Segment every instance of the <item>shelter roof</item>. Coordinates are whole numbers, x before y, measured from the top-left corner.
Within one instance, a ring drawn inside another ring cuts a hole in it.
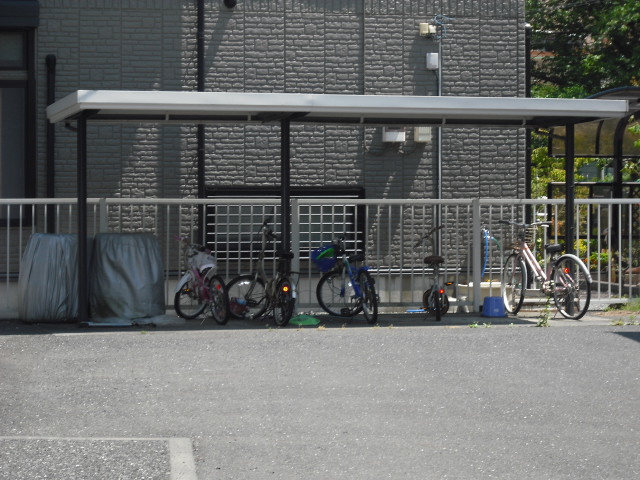
[[[287,119],[297,122],[379,125],[401,124],[407,125],[528,127],[533,128],[579,123],[605,118],[620,118],[629,114],[629,101],[617,99],[564,99],[500,97],[411,96],[220,92],[134,91],[78,90],[47,107],[47,117],[52,123],[72,121],[84,112],[91,121],[105,121],[118,123],[127,121],[142,122],[204,123],[211,122],[269,122]]]
[[[629,158],[635,158],[640,157],[640,135],[627,127],[639,123],[636,112],[640,111],[640,87],[628,86],[603,91],[588,98],[592,99],[623,100],[628,102],[629,110],[628,114],[620,118],[609,118],[583,123],[575,127],[575,155],[582,157],[613,157],[618,150],[621,156]],[[551,130],[550,153],[555,156],[565,156],[565,126],[559,126]],[[619,150],[615,149],[617,141]],[[630,118],[633,114],[637,118]]]

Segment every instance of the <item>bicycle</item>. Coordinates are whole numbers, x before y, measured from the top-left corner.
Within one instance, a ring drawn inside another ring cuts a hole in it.
[[[217,324],[223,325],[227,323],[228,317],[228,299],[225,284],[221,276],[217,275],[216,259],[208,249],[198,244],[190,243],[187,237],[179,237],[179,241],[183,246],[183,259],[186,271],[175,288],[174,308],[178,316],[185,319],[194,319],[203,313],[208,308]]]
[[[540,285],[540,291],[548,297],[552,296],[557,309],[565,318],[576,319],[583,318],[590,304],[592,279],[586,266],[578,257],[572,254],[560,254],[564,248],[558,244],[545,244],[545,251],[550,257],[545,271],[540,264],[530,249],[529,244],[533,242],[533,235],[536,227],[549,227],[552,222],[536,222],[528,224],[504,220],[498,220],[502,224],[511,225],[518,230],[512,253],[507,258],[502,271],[502,294],[507,312],[517,314],[523,304],[528,282],[528,272],[531,271]]]
[[[431,250],[434,254],[426,256],[423,261],[426,265],[432,269],[433,275],[433,284],[423,294],[423,308],[429,315],[434,315],[436,321],[441,321],[441,317],[448,312],[450,304],[446,291],[445,286],[450,286],[453,282],[441,282],[440,277],[440,269],[445,260],[442,256],[436,254],[434,234],[443,229],[442,225],[433,228],[420,238],[414,246],[414,249],[420,247],[427,241],[431,244]]]
[[[357,266],[356,263],[364,262],[365,254],[356,254],[348,255],[344,248],[344,238],[338,238],[333,242],[313,251],[311,258],[318,267],[324,273],[317,284],[316,293],[318,302],[322,309],[330,315],[344,317],[352,317],[362,312],[368,324],[376,324],[378,316],[378,299],[375,287],[375,282],[369,271],[369,266]]]
[[[229,282],[227,286],[230,302],[230,312],[232,317],[240,319],[256,319],[272,313],[276,326],[283,327],[287,325],[293,314],[295,307],[295,297],[290,268],[293,252],[278,252],[278,259],[277,274],[272,278],[268,278],[265,269],[265,258],[267,246],[271,241],[275,241],[277,237],[269,227],[271,219],[267,219],[261,226],[259,232],[261,239],[261,248],[258,254],[257,267],[254,272],[237,276]]]

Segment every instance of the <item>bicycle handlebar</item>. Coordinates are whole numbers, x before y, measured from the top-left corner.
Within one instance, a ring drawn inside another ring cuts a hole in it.
[[[434,227],[430,230],[418,240],[414,247],[415,248],[421,245],[425,239],[426,239],[433,235],[435,232],[440,230],[444,228],[443,224],[438,226]]]

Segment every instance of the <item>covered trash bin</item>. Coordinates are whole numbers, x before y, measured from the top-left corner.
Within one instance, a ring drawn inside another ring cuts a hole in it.
[[[36,233],[30,237],[21,261],[18,285],[18,307],[20,319],[26,322],[55,322],[76,321],[78,317],[78,236],[74,234],[52,234]]]
[[[165,314],[164,270],[159,242],[153,234],[143,233],[98,233],[95,238],[90,273],[90,306],[93,319],[99,321],[100,318],[118,318],[131,319],[153,317]]]

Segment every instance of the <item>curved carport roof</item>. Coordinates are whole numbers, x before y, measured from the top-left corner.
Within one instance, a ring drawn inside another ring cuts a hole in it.
[[[607,90],[591,96],[590,99],[624,100],[628,102],[629,110],[626,116],[621,117],[601,119],[576,125],[575,130],[574,155],[578,157],[601,157],[612,158],[614,171],[613,192],[614,199],[622,197],[622,181],[623,159],[640,159],[640,145],[638,145],[639,135],[628,128],[633,122],[637,124],[640,120],[636,117],[640,109],[640,87],[628,86]],[[565,126],[551,129],[549,153],[554,156],[565,156]]]
[[[77,122],[79,272],[79,321],[86,321],[86,251],[86,206],[87,122],[211,123],[232,122],[279,122],[281,126],[282,217],[283,248],[290,249],[290,207],[289,202],[290,122],[305,123],[379,125],[431,125],[445,127],[489,127],[532,128],[566,125],[568,145],[572,145],[574,124],[600,119],[625,117],[629,111],[629,100],[516,98],[504,97],[465,97],[307,94],[282,93],[205,92],[78,90],[47,107],[47,116],[50,122]],[[567,148],[567,238],[572,238],[573,222],[573,150]]]

